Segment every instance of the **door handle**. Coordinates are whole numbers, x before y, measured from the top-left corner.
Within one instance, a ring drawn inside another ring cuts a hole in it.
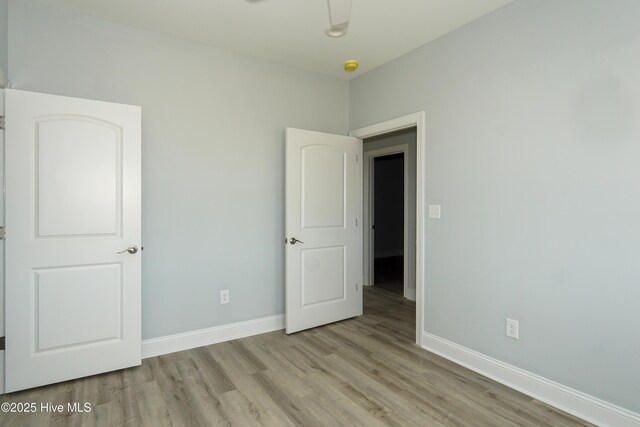
[[[138,251],[138,247],[134,245],[130,245],[127,249],[116,253],[118,254],[122,254],[126,252],[127,252],[130,254],[136,254]]]
[[[297,243],[305,243],[293,237],[291,239],[290,237],[289,243],[293,245]]]

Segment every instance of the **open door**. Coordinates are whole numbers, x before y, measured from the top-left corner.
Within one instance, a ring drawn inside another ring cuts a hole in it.
[[[139,107],[12,90],[5,90],[6,120],[5,142],[6,160],[6,390],[10,392],[141,364],[141,111]]]
[[[362,229],[361,225],[362,209],[362,141],[356,138],[288,128],[286,132],[286,191],[285,224],[286,240],[286,334],[357,316],[362,314]]]

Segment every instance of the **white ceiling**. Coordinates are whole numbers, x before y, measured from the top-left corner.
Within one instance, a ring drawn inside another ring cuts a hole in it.
[[[44,0],[45,2],[76,9],[86,13],[158,32],[170,34],[234,51],[343,78],[354,77],[396,58],[467,23],[508,3],[513,0],[352,0],[352,16],[348,34],[336,39],[327,37],[323,31],[330,25],[327,0]],[[343,62],[349,59],[360,60],[360,69],[351,75],[343,72]]]

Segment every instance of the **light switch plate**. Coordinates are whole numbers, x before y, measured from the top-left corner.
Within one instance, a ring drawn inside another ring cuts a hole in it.
[[[441,205],[429,205],[428,208],[428,217],[431,219],[441,219]]]

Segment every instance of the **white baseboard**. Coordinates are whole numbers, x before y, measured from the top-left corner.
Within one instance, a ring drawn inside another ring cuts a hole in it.
[[[268,317],[209,328],[166,336],[152,339],[143,340],[142,345],[142,358],[147,358],[190,349],[255,335],[283,329],[285,326],[285,315],[277,315]]]
[[[407,288],[404,297],[412,301],[416,301],[416,291],[415,289]]]
[[[638,414],[555,382],[485,355],[429,333],[424,332],[422,342],[422,347],[445,358],[548,404],[597,425],[616,427],[640,427],[640,414]]]
[[[5,365],[4,361],[5,357],[5,351],[1,349],[0,354],[0,394],[4,394],[5,392],[5,381],[4,377],[5,369]]]

